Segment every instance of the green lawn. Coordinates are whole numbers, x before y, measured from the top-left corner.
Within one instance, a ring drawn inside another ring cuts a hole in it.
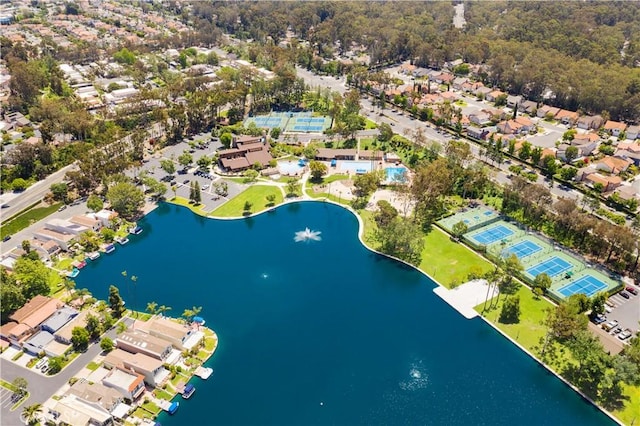
[[[448,235],[437,228],[433,228],[431,232],[425,236],[425,245],[422,255],[422,259],[419,269],[427,273],[439,283],[447,288],[451,288],[453,284],[459,284],[465,282],[470,272],[481,273],[489,271],[492,267],[491,263],[461,244],[451,241]],[[373,213],[366,211],[358,211],[365,223],[364,240],[370,247],[377,248],[377,243],[374,238],[375,226],[373,219]]]
[[[101,365],[93,361],[92,361],[87,364],[86,368],[92,371],[93,371],[97,370],[100,366]]]
[[[183,206],[188,208],[193,212],[197,214],[202,216],[206,216],[208,214],[202,210],[203,206],[203,204],[196,206],[183,197],[177,197],[167,200],[167,202],[178,205]]]
[[[174,397],[174,395],[162,389],[156,388],[153,392],[156,398],[169,401]]]
[[[626,403],[623,409],[614,411],[613,414],[626,425],[637,424],[640,417],[640,386],[635,386],[623,385],[623,392],[629,399]]]
[[[367,118],[365,121],[365,130],[375,129],[377,128],[377,124],[373,121]]]
[[[500,329],[523,346],[530,351],[535,353],[534,347],[538,346],[541,338],[545,336],[545,327],[541,324],[545,316],[545,309],[554,307],[551,303],[544,299],[540,299],[536,300],[532,292],[526,286],[521,286],[518,292],[520,299],[520,305],[521,313],[519,323],[513,324],[505,324],[498,322],[498,319],[504,299],[502,295],[497,307],[484,313],[485,318],[492,322]],[[474,309],[482,314],[484,304],[481,304]]]
[[[283,200],[282,192],[278,187],[261,185],[255,185],[250,187],[209,214],[214,217],[243,217],[245,202],[249,201],[252,205],[250,212],[255,213],[263,210],[269,207],[269,203],[265,198],[270,194],[274,194],[276,198],[273,205],[281,204]]]
[[[492,269],[492,264],[462,244],[452,241],[449,236],[438,228],[434,227],[431,232],[425,236],[425,246],[422,255],[422,259],[419,269],[427,273],[439,283],[447,288],[451,288],[452,284],[459,284],[464,283],[471,272],[481,274]]]
[[[0,238],[3,238],[8,235],[12,235],[24,229],[34,223],[48,216],[59,209],[62,203],[57,203],[47,207],[38,207],[31,209],[26,212],[19,215],[4,225],[0,226]]]

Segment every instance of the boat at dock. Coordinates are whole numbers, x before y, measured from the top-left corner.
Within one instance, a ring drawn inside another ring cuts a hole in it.
[[[187,384],[182,394],[183,399],[188,399],[192,396],[196,389],[193,385],[189,384]]]
[[[179,407],[179,402],[173,402],[166,411],[171,415],[172,415],[176,412]]]
[[[128,243],[129,242],[128,238],[124,237],[125,238],[116,237],[114,240],[121,245],[124,245]]]
[[[105,253],[109,254],[115,251],[115,245],[113,244],[108,244],[105,248]]]
[[[138,235],[142,233],[143,229],[142,227],[136,225],[135,227],[130,228],[129,233],[131,234]]]
[[[98,252],[92,252],[88,254],[88,258],[93,261],[94,260],[98,259],[100,257],[100,253]]]
[[[78,276],[79,272],[80,272],[78,268],[74,267],[72,271],[66,273],[66,276],[70,278],[74,278]]]

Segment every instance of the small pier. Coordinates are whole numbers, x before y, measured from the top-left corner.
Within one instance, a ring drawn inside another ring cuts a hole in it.
[[[204,367],[197,367],[194,373],[195,375],[204,380],[208,379],[211,375],[213,373],[213,369],[212,368]]]

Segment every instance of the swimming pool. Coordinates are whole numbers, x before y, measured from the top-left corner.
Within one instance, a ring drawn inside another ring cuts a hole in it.
[[[365,173],[373,171],[373,166],[371,161],[342,161],[340,164],[340,169],[344,171],[348,171],[356,173]]]
[[[294,175],[302,173],[303,168],[298,161],[278,161],[278,169],[281,175]]]
[[[390,182],[399,183],[405,183],[407,180],[407,170],[403,167],[387,167],[385,169],[386,177],[386,181]]]

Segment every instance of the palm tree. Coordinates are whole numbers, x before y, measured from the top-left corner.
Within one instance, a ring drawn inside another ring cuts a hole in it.
[[[171,310],[172,308],[168,306],[162,305],[161,306],[157,308],[157,312],[159,315],[163,315],[164,313],[165,312]]]
[[[43,408],[41,403],[38,403],[27,406],[23,409],[22,415],[29,425],[35,425],[38,421]]]
[[[150,302],[147,304],[146,311],[148,312],[152,315],[154,315],[159,312],[157,308],[158,306],[156,302]]]

